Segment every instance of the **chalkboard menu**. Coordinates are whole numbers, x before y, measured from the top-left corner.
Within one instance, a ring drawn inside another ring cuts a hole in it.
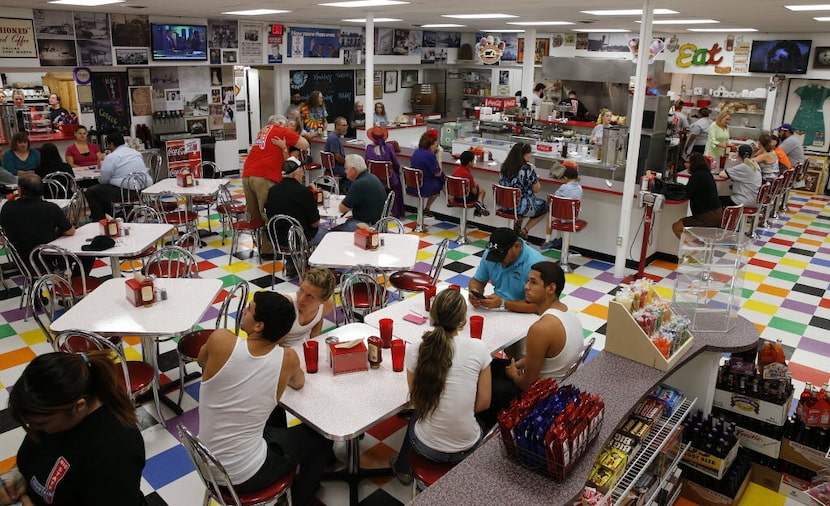
[[[108,134],[116,131],[129,136],[131,121],[127,77],[127,72],[109,72],[107,73],[92,73],[92,93],[95,106],[94,112],[98,132],[102,134]]]
[[[338,116],[348,117],[354,106],[354,85],[355,75],[353,70],[296,70],[290,72],[290,83],[291,93],[299,91],[304,101],[308,99],[309,94],[313,91],[318,90],[322,93],[328,114],[328,121],[331,122]]]

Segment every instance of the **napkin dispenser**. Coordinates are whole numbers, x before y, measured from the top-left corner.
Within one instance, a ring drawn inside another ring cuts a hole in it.
[[[373,250],[378,248],[379,242],[379,235],[376,229],[357,229],[354,233],[354,245],[365,250]]]
[[[331,365],[334,375],[368,370],[368,351],[364,342],[360,339],[359,342],[353,346],[348,348],[343,346],[351,343],[329,343],[329,347],[331,360]]]
[[[104,235],[113,238],[117,238],[121,236],[121,230],[120,223],[115,219],[112,218],[106,219],[107,218],[99,220],[100,230],[101,231],[100,235]]]
[[[134,278],[126,279],[126,296],[128,301],[136,307],[143,305],[151,305],[154,301],[154,284],[152,278],[145,278],[141,281]]]
[[[194,186],[194,180],[193,175],[189,172],[183,172],[176,175],[177,186],[182,187],[190,187]]]

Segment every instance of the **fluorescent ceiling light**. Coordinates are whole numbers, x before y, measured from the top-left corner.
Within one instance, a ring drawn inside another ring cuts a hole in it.
[[[387,6],[404,4],[408,4],[410,2],[394,0],[353,0],[349,1],[327,3],[317,4],[323,6],[337,7],[350,8],[371,7]]]
[[[717,24],[721,22],[711,19],[662,19],[660,20],[653,20],[652,24],[674,25],[697,24]],[[641,21],[637,19],[636,23],[641,23]]]
[[[580,11],[581,13],[599,16],[624,16],[637,15],[641,16],[643,13],[642,9],[610,9],[606,10],[602,10]],[[668,9],[654,9],[652,13],[656,15],[673,14],[678,14],[678,12]]]
[[[525,30],[517,29],[482,29],[478,31],[490,33],[521,33],[525,32]]]
[[[372,20],[374,23],[393,22],[398,22],[403,21],[402,19],[390,18],[376,18]],[[367,22],[366,18],[354,19],[343,19],[342,21],[346,22],[363,23]]]
[[[737,32],[756,32],[759,30],[751,28],[688,28],[687,31],[696,32],[711,32],[709,33],[722,32],[728,33]]]
[[[574,29],[575,32],[590,33],[627,33],[631,31],[627,29],[611,29],[593,28],[591,29]]]
[[[429,24],[419,25],[423,28],[447,28],[464,27],[467,25],[448,23],[440,23],[436,24]]]
[[[222,12],[222,14],[232,15],[247,16],[255,16],[273,14],[277,14],[291,12],[287,10],[261,9],[250,9],[252,10],[230,11],[226,12]]]
[[[523,22],[505,22],[509,25],[524,26],[552,26],[569,25],[573,25],[573,22],[561,21],[527,21]]]
[[[830,17],[813,17],[814,20],[823,22],[830,21]]]
[[[125,1],[123,0],[56,0],[54,1],[49,1],[50,4],[63,5],[83,6],[88,7],[92,7],[111,4],[122,3]]]
[[[806,11],[823,11],[830,10],[830,4],[818,4],[814,5],[785,5],[784,7],[792,11],[797,11],[801,12]]]
[[[506,14],[494,13],[482,13],[480,14],[464,14],[442,15],[441,17],[455,18],[460,19],[498,19],[515,18],[519,16]]]

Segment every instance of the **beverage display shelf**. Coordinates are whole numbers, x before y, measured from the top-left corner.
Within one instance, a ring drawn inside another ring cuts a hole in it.
[[[646,505],[658,504],[654,500],[662,489],[668,484],[673,475],[674,475],[679,463],[691,446],[691,441],[681,448],[681,449],[661,478],[659,484],[655,489],[651,495],[645,502]],[[666,504],[673,504],[672,500]],[[679,494],[679,489],[674,492]],[[679,486],[679,479],[677,484]]]

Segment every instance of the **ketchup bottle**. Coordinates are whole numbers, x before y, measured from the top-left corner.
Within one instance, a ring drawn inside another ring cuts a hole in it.
[[[368,360],[371,368],[375,369],[379,368],[382,361],[382,353],[381,351],[383,343],[379,336],[370,336],[368,339]]]

